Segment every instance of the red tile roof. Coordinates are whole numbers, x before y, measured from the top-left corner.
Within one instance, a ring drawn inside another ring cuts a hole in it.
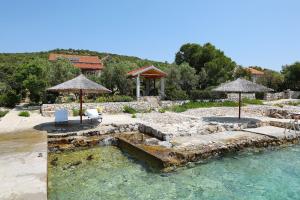
[[[264,75],[264,72],[262,71],[260,71],[256,69],[252,68],[248,68],[249,72],[254,75]]]
[[[59,58],[65,58],[69,60],[73,65],[81,69],[101,70],[103,69],[103,65],[101,61],[98,56],[86,56],[74,55],[60,54],[50,53],[49,57],[49,61],[55,61]]]
[[[146,66],[132,70],[127,73],[127,75],[133,75],[139,72],[140,71],[141,71],[149,67],[150,66]]]
[[[138,75],[142,76],[146,78],[161,78],[166,76],[167,74],[154,66],[145,66],[143,67],[129,71],[127,74],[128,76],[135,77]]]

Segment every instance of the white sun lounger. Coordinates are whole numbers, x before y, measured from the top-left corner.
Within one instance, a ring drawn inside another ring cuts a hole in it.
[[[91,121],[95,119],[98,120],[99,120],[100,124],[102,121],[102,114],[97,112],[99,111],[96,109],[87,109],[85,112],[85,114]]]
[[[56,110],[55,113],[55,121],[56,125],[58,123],[68,123],[68,111],[66,109],[62,109],[60,110]]]

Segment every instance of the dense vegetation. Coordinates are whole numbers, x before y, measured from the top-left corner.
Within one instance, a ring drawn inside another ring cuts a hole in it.
[[[89,78],[103,85],[113,91],[112,94],[118,95],[118,98],[90,96],[94,100],[99,102],[108,101],[120,101],[124,99],[127,101],[132,101],[135,95],[135,85],[134,80],[129,79],[126,75],[128,71],[142,66],[153,65],[168,73],[166,80],[166,98],[171,100],[182,99],[213,99],[224,98],[224,94],[220,94],[212,93],[210,89],[221,83],[240,77],[250,79],[249,71],[244,68],[239,66],[221,51],[209,43],[203,45],[187,43],[181,46],[175,57],[175,62],[171,64],[166,62],[157,62],[130,56],[126,56],[85,50],[61,49],[56,49],[48,52],[26,53],[14,53],[0,54],[0,106],[12,107],[23,99],[28,98],[32,103],[53,102],[57,101],[58,94],[45,92],[47,88],[75,77],[80,73],[79,69],[74,67],[68,60],[60,59],[56,62],[49,62],[48,57],[51,52],[58,53],[82,55],[95,55],[100,57],[104,63],[105,67],[100,77],[90,75]],[[257,81],[278,91],[289,88],[295,90],[300,90],[300,63],[297,62],[293,64],[284,66],[281,73],[259,67],[256,68],[265,72],[264,76]],[[158,89],[160,83],[156,82]]]

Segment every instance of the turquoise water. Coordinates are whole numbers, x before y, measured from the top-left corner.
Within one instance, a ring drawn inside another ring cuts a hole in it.
[[[57,155],[53,154],[49,155],[50,162],[54,157],[58,157],[58,166],[53,167],[49,164],[48,190],[49,200],[60,199],[86,199],[121,200],[125,199],[144,200],[163,200],[176,199],[183,200],[188,199],[192,200],[209,199],[218,200],[232,199],[275,200],[300,199],[300,146],[294,146],[273,151],[253,152],[246,152],[233,156],[211,161],[206,164],[197,165],[193,167],[180,169],[176,172],[165,174],[148,171],[145,167],[124,155],[115,147],[102,147],[78,152],[68,153]],[[83,162],[76,167],[63,170],[63,166],[75,160],[80,160]],[[94,159],[87,162],[86,157],[91,154],[94,154]]]

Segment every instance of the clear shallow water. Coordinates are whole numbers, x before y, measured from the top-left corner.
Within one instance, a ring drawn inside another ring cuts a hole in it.
[[[50,162],[54,157],[58,157],[58,167],[49,166],[48,179],[48,194],[50,200],[59,199],[79,199],[81,200],[86,199],[121,200],[125,199],[144,200],[163,200],[178,199],[182,200],[189,199],[193,200],[208,199],[223,199],[248,199],[259,200],[264,199],[273,200],[300,199],[300,145],[273,151],[265,151],[262,153],[245,152],[239,155],[212,161],[206,164],[197,165],[191,168],[185,168],[169,174],[156,173],[147,171],[143,166],[133,160],[128,158],[122,154],[120,150],[115,147],[103,147],[70,153],[60,154],[51,154],[49,157]],[[63,170],[65,163],[82,160],[82,164],[78,165],[76,168]],[[86,157],[91,154],[94,154],[94,159],[87,162]]]

